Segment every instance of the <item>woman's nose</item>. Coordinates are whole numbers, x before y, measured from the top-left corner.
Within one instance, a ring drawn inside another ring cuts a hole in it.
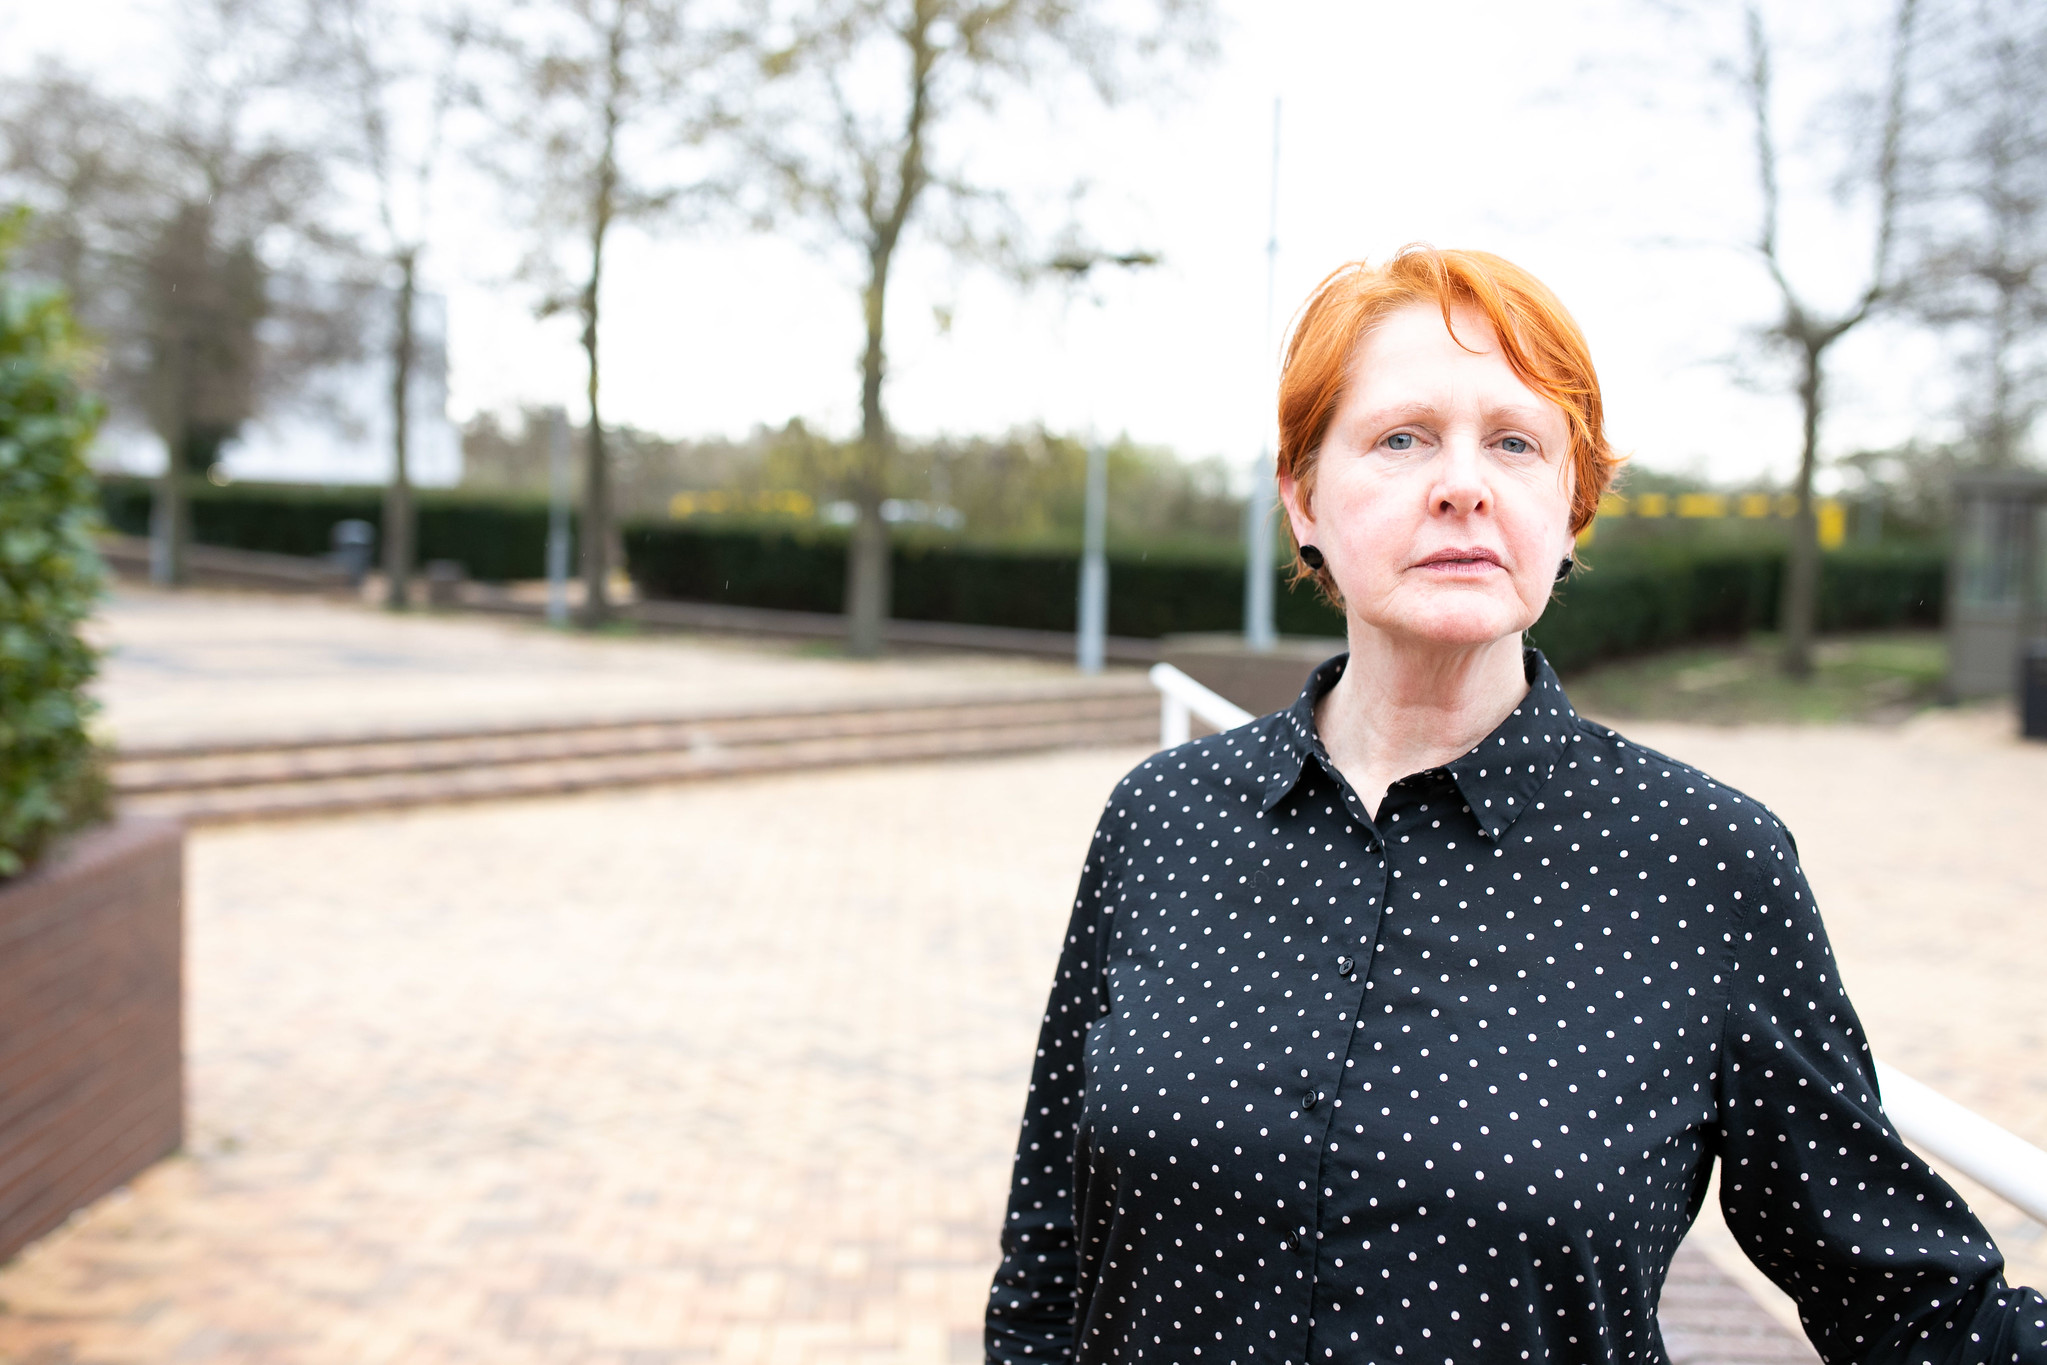
[[[1445,441],[1437,461],[1436,478],[1431,491],[1431,506],[1437,512],[1455,515],[1469,515],[1486,506],[1491,492],[1486,481],[1482,454],[1476,441],[1453,437]]]

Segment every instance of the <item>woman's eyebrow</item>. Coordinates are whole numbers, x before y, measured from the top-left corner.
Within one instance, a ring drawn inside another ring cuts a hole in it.
[[[1529,427],[1540,425],[1546,413],[1543,408],[1524,404],[1508,403],[1487,408],[1485,415],[1488,425],[1511,425]]]
[[[1410,422],[1428,423],[1441,420],[1444,411],[1440,404],[1424,400],[1413,400],[1364,411],[1356,418],[1360,424],[1370,427],[1388,427]],[[1540,425],[1546,413],[1541,406],[1512,402],[1487,406],[1482,418],[1488,427],[1507,425],[1533,428]]]
[[[1359,420],[1367,426],[1384,426],[1397,425],[1408,422],[1427,421],[1439,418],[1442,411],[1437,404],[1425,401],[1409,401],[1367,411],[1361,414]]]

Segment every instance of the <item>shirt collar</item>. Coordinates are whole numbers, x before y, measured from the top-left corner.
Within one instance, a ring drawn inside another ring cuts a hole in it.
[[[1529,691],[1513,712],[1474,748],[1445,767],[1487,837],[1497,841],[1531,803],[1562,755],[1578,719],[1555,674],[1538,649],[1526,647],[1523,656]],[[1315,725],[1315,706],[1343,674],[1349,656],[1342,653],[1316,667],[1294,704],[1277,716],[1260,812],[1270,812],[1297,784],[1311,759],[1334,771]]]

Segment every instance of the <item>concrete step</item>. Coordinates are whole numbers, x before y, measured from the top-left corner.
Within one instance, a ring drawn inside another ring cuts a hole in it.
[[[1157,733],[1156,704],[1147,692],[1116,691],[949,701],[901,706],[598,723],[587,726],[125,753],[114,762],[115,786],[125,809],[204,823],[577,791],[829,766],[1153,742]]]

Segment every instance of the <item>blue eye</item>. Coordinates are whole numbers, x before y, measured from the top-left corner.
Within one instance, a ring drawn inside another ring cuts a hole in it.
[[[1387,438],[1387,444],[1390,449],[1404,451],[1412,448],[1414,441],[1413,435],[1408,433],[1397,433]]]
[[[1523,438],[1511,436],[1502,440],[1502,446],[1507,452],[1516,454],[1529,453],[1532,449],[1531,445]]]

